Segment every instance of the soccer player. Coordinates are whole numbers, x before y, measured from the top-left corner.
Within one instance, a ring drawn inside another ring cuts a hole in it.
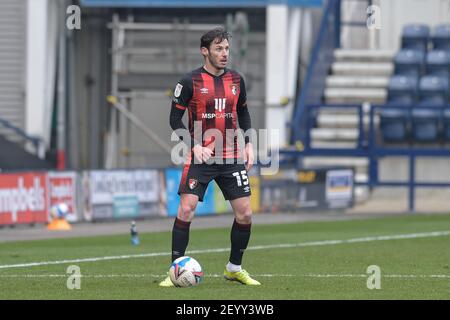
[[[226,67],[229,59],[229,34],[222,28],[216,28],[205,33],[201,38],[200,50],[205,62],[203,66],[185,75],[175,87],[170,116],[170,125],[173,130],[186,129],[182,122],[182,117],[186,109],[189,115],[190,151],[185,164],[178,192],[181,199],[172,232],[172,261],[184,255],[188,244],[190,226],[198,201],[202,201],[209,182],[214,179],[220,188],[226,200],[230,200],[234,215],[234,221],[231,230],[231,253],[224,271],[224,279],[232,281],[236,281],[246,285],[261,285],[258,281],[253,279],[241,266],[242,258],[250,238],[252,218],[250,202],[251,191],[247,173],[253,165],[254,157],[250,137],[245,136],[245,147],[242,155],[235,135],[230,139],[226,134],[227,129],[237,129],[237,121],[244,132],[251,128],[251,121],[247,106],[245,84],[240,74]],[[203,134],[209,129],[217,129],[222,134],[221,143]],[[195,140],[198,134],[194,130],[196,121],[201,121],[201,141]],[[173,286],[169,276],[158,285],[165,287]]]

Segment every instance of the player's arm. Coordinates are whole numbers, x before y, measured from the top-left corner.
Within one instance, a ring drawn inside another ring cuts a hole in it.
[[[244,133],[251,129],[251,119],[250,114],[248,110],[245,83],[241,76],[240,87],[240,94],[238,99],[237,108],[237,114],[239,126],[244,132]],[[254,161],[253,148],[249,135],[245,135],[245,146],[244,159],[247,163],[246,166],[246,170],[249,171],[253,165]]]
[[[184,137],[190,137],[188,130],[185,126],[182,120],[184,114],[188,106],[193,94],[192,80],[187,77],[183,77],[177,84],[174,90],[170,115],[170,125],[172,129],[177,133],[177,129],[181,129],[185,130],[185,134],[181,135],[177,134],[179,138],[187,144],[189,143],[183,140]],[[194,140],[191,139],[189,146],[192,149],[196,144]]]
[[[170,115],[170,127],[177,133],[177,129],[183,129],[186,134],[182,135],[177,134],[178,136],[190,149],[194,151],[194,155],[196,159],[200,162],[206,161],[211,155],[212,151],[207,148],[203,148],[200,142],[192,139],[187,129],[183,123],[182,120],[185,110],[188,108],[189,102],[192,98],[193,92],[192,79],[189,77],[183,77],[177,84],[175,88],[174,93],[172,100],[172,105]],[[183,138],[185,137],[190,141],[184,141]]]
[[[245,84],[245,83],[242,77],[240,83],[240,94],[238,99],[237,108],[237,114],[239,125],[239,126],[244,132],[244,134],[247,130],[251,129],[251,120],[247,105],[247,100]],[[246,144],[250,143],[250,137],[246,136],[245,138],[245,142]]]

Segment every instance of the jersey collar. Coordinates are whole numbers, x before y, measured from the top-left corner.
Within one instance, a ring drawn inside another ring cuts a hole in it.
[[[202,72],[204,72],[211,76],[215,78],[219,78],[226,74],[228,72],[228,68],[224,68],[224,72],[220,75],[218,75],[218,76],[211,73],[206,70],[206,67],[205,69],[203,65],[201,68]]]

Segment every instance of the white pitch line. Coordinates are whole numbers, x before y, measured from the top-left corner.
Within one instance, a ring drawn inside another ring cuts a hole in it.
[[[368,274],[305,274],[299,276],[303,277],[324,278],[350,278],[355,277],[366,278],[370,275]],[[449,278],[450,280],[450,275],[409,275],[391,274],[393,275],[388,274],[384,275],[382,273],[381,277],[390,278]]]
[[[159,274],[161,275],[153,274],[108,274],[104,275],[100,274],[86,275],[82,274],[78,275],[64,274],[11,274],[7,275],[0,275],[0,278],[65,278],[69,277],[90,278],[143,278],[147,277],[156,278],[163,278],[167,276],[167,274]],[[295,277],[295,275],[285,274],[261,274],[253,276],[257,277]],[[203,277],[212,278],[223,278],[223,274],[207,274]]]
[[[414,233],[408,234],[392,235],[365,237],[336,240],[329,240],[305,242],[301,243],[281,244],[251,246],[246,249],[248,250],[257,250],[279,248],[290,248],[314,246],[318,246],[344,244],[358,243],[378,241],[410,239],[446,236],[450,235],[450,231],[433,231],[435,232]],[[165,256],[170,256],[170,252],[156,252],[154,253],[137,254],[129,255],[110,256],[87,258],[53,261],[47,261],[26,263],[6,265],[0,265],[0,269],[4,269],[50,265],[54,265],[74,263],[93,262],[100,261],[126,259]],[[186,254],[195,254],[212,253],[227,252],[231,249],[229,247],[225,248],[207,249],[187,251]]]
[[[11,274],[9,275],[0,275],[0,278],[65,278],[69,277],[90,278],[158,278],[162,278],[168,276],[165,274],[156,275],[158,274],[108,274],[104,275],[100,274],[87,275],[51,274]],[[254,277],[298,277],[321,278],[367,278],[369,274],[301,274],[297,275],[287,274],[255,274]],[[412,275],[390,274],[382,275],[380,276],[386,278],[398,278],[402,279],[421,278],[439,278],[450,279],[450,275]],[[224,276],[220,274],[206,274],[205,278],[221,278]]]

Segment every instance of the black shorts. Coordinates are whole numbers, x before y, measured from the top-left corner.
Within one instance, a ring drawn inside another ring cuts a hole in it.
[[[178,192],[179,195],[185,193],[198,195],[200,201],[202,202],[209,182],[214,179],[224,195],[225,200],[233,200],[242,197],[250,196],[251,194],[249,177],[248,176],[244,164],[193,164],[186,164],[184,168]]]

